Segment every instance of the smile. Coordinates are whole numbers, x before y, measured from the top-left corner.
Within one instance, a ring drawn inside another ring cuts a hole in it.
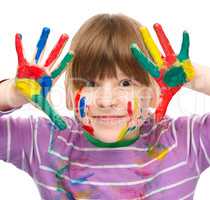
[[[105,120],[113,119],[113,120],[122,118],[127,117],[125,115],[121,116],[115,116],[112,115],[108,116],[93,116],[93,118],[95,118]]]
[[[93,115],[92,120],[98,124],[109,125],[109,126],[112,125],[116,125],[123,122],[124,123],[128,121],[129,119],[130,118],[126,115],[120,116],[115,116],[111,115],[109,116],[94,116]]]

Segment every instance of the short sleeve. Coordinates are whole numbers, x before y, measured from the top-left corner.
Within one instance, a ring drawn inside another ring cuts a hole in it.
[[[14,164],[16,167],[30,173],[31,168],[30,167],[30,162],[34,159],[33,150],[33,134],[35,123],[35,118],[32,116],[28,117],[23,117],[14,115],[16,109],[12,109],[14,110],[5,111],[5,112],[0,111],[0,160]]]
[[[207,113],[201,116],[197,115],[195,115],[192,119],[191,128],[195,142],[195,147],[197,151],[197,155],[198,163],[200,170],[201,173],[203,171],[210,166],[210,113]]]
[[[201,173],[210,166],[210,112],[202,115],[195,114],[191,116],[186,116],[180,117],[175,120],[176,137],[177,137],[178,142],[181,146],[183,154],[185,154],[186,152],[188,163],[190,163],[190,166],[194,166],[199,174]]]

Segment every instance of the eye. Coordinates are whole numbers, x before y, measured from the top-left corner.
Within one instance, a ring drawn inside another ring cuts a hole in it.
[[[125,87],[127,87],[131,86],[132,82],[132,81],[128,79],[124,79],[120,81],[120,86]]]
[[[86,82],[86,87],[95,87],[96,85],[97,84],[93,81],[90,80]]]

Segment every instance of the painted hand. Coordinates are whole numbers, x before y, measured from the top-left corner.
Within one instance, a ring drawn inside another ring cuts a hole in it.
[[[155,119],[158,123],[164,116],[166,112],[168,105],[172,98],[181,88],[184,84],[190,81],[194,78],[195,74],[195,70],[190,61],[189,56],[189,35],[185,30],[183,33],[183,37],[181,49],[178,55],[175,54],[160,24],[155,24],[154,29],[156,32],[157,36],[165,54],[165,57],[161,54],[155,43],[152,38],[147,28],[145,27],[140,27],[140,32],[147,48],[150,54],[154,61],[154,62],[144,55],[144,54],[139,48],[136,43],[132,43],[130,47],[132,54],[139,64],[139,66],[143,67],[155,80],[158,84],[160,88],[161,93],[160,94],[160,102],[155,112]]]
[[[18,59],[18,65],[16,77],[15,81],[16,87],[21,93],[23,95],[35,106],[44,111],[55,125],[60,130],[67,128],[67,124],[57,112],[53,109],[52,105],[48,102],[47,97],[52,87],[64,71],[67,66],[67,64],[71,61],[73,57],[73,53],[67,53],[59,65],[53,70],[51,70],[55,62],[59,56],[68,39],[68,35],[62,34],[58,41],[50,53],[43,66],[40,66],[38,63],[45,47],[50,30],[48,28],[44,28],[37,44],[37,47],[35,57],[33,60],[32,64],[27,61],[24,56],[23,52],[22,41],[22,37],[20,34],[16,34],[15,40],[16,48]]]

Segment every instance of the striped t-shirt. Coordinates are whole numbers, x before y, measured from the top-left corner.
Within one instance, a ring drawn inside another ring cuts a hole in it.
[[[200,116],[201,115],[184,116],[173,119],[167,116],[156,125],[153,118],[147,119],[140,129],[141,137],[134,143],[128,147],[114,148],[100,148],[95,146],[87,141],[83,134],[80,124],[75,120],[68,117],[64,117],[69,126],[68,129],[58,132],[46,117],[15,117],[13,113],[1,112],[0,123],[0,159],[13,164],[17,167],[25,171],[32,177],[39,189],[42,200],[65,200],[74,199],[85,200],[89,199],[94,200],[139,200],[143,199],[150,200],[171,200],[184,199],[188,200],[193,199],[194,191],[200,175],[210,164],[210,113]]]

